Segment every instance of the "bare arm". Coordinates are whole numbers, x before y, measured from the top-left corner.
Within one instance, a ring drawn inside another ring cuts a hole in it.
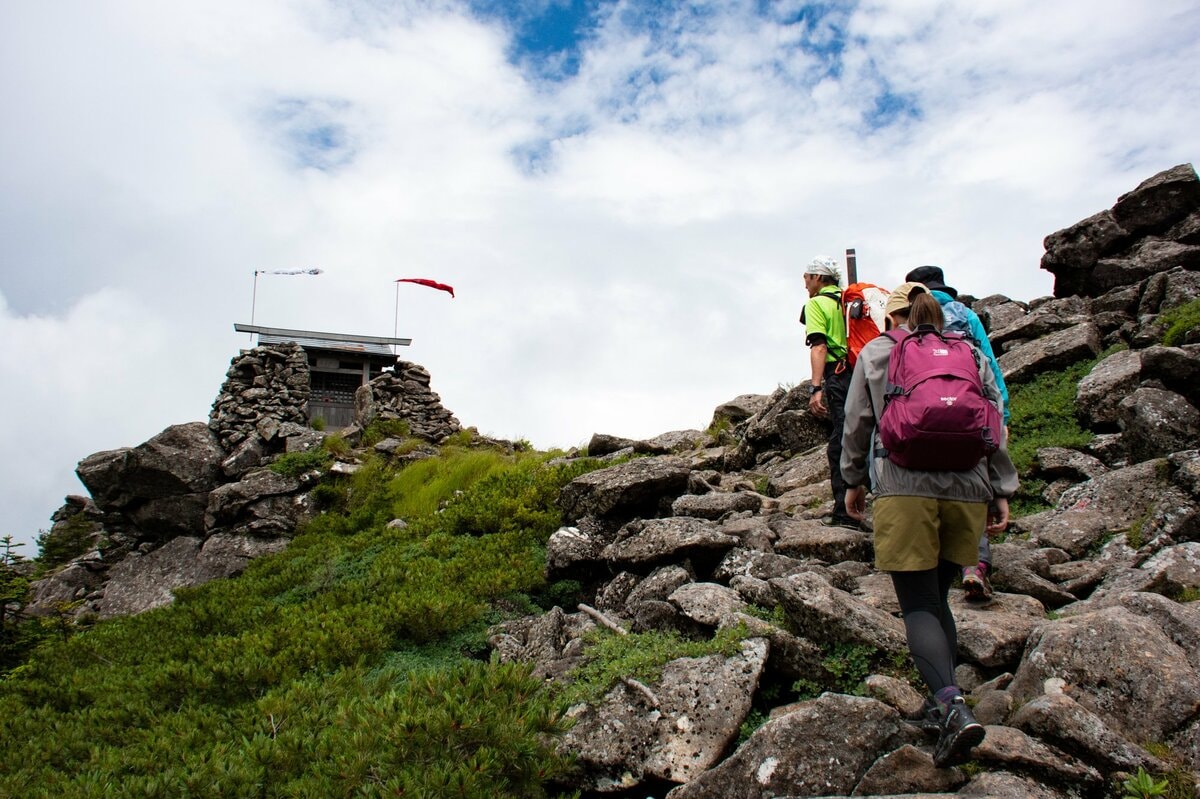
[[[810,398],[809,407],[811,412],[818,417],[824,417],[828,415],[828,409],[825,403],[823,391],[819,392],[815,391],[815,387],[823,384],[824,368],[828,349],[825,343],[810,345],[810,361],[812,380],[814,390]]]

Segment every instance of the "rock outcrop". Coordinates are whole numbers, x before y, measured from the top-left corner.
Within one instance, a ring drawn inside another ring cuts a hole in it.
[[[207,422],[174,425],[139,446],[96,453],[81,460],[76,473],[92,497],[70,497],[55,515],[50,537],[67,542],[80,554],[34,585],[28,614],[94,614],[107,617],[137,613],[171,602],[174,590],[241,573],[250,559],[281,550],[316,509],[310,493],[323,473],[316,468],[293,478],[267,468],[280,456],[319,449],[327,435],[309,426],[310,373],[306,353],[298,344],[286,343],[254,347],[234,357]],[[375,420],[402,422],[413,437],[435,444],[463,429],[430,388],[430,374],[419,365],[402,362],[358,391],[359,425],[337,433],[345,441],[358,441]],[[328,467],[333,472],[351,472],[358,467],[352,454]],[[429,447],[419,447],[399,457],[429,456]]]
[[[721,714],[678,711],[679,675],[693,684],[695,697],[727,688],[737,657],[669,662],[661,680],[642,685],[619,681],[597,704],[572,710],[579,722],[560,745],[580,759],[587,795],[696,797],[927,796],[1100,797],[1110,795],[1116,776],[1141,769],[1200,777],[1200,610],[1187,600],[1200,596],[1200,371],[1200,346],[1162,346],[1160,314],[1200,297],[1195,248],[1200,184],[1188,166],[1167,171],[1120,199],[1113,209],[1049,237],[1043,266],[1057,274],[1056,296],[1024,304],[993,296],[973,304],[990,329],[1007,380],[1015,387],[1086,361],[1097,361],[1077,388],[1077,420],[1095,439],[1077,448],[1040,449],[1030,476],[1044,482],[1048,510],[1016,520],[1005,542],[993,545],[995,599],[985,606],[968,603],[957,588],[950,595],[958,630],[959,681],[988,735],[973,753],[976,769],[936,769],[931,756],[933,740],[918,722],[923,697],[898,671],[876,671],[856,687],[867,697],[827,692],[793,703],[794,692],[836,685],[848,652],[858,652],[880,670],[907,657],[904,630],[888,576],[873,571],[870,534],[818,524],[831,507],[822,422],[808,415],[806,387],[738,398],[716,408],[711,429],[720,455],[657,454],[590,473],[563,488],[561,503],[572,523],[549,541],[548,577],[590,578],[581,610],[553,610],[554,636],[537,635],[535,618],[500,625],[491,640],[500,659],[526,661],[549,680],[569,680],[599,612],[612,629],[671,632],[704,640],[719,630],[739,629],[762,663],[740,689],[753,695],[709,701]],[[590,448],[605,454],[655,453],[647,442],[596,435]],[[664,743],[684,733],[692,744],[680,748]],[[685,754],[686,768],[663,751]]]

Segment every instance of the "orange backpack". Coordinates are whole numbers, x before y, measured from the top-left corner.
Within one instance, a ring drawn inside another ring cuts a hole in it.
[[[847,286],[842,292],[840,301],[845,314],[849,365],[853,367],[863,346],[883,332],[886,318],[884,309],[890,292],[871,283],[857,282]]]

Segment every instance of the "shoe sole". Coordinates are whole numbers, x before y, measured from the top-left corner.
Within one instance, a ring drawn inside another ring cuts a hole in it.
[[[960,730],[951,743],[946,752],[939,757],[935,752],[934,762],[936,767],[943,768],[956,765],[967,760],[970,750],[982,742],[986,734],[986,729],[980,724],[976,723],[967,726]]]

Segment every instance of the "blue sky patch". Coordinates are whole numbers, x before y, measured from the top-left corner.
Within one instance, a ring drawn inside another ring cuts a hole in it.
[[[332,171],[351,163],[356,153],[356,147],[348,126],[342,119],[351,106],[348,102],[341,100],[288,98],[278,101],[266,114],[266,122],[277,140],[284,148],[297,167]]]

